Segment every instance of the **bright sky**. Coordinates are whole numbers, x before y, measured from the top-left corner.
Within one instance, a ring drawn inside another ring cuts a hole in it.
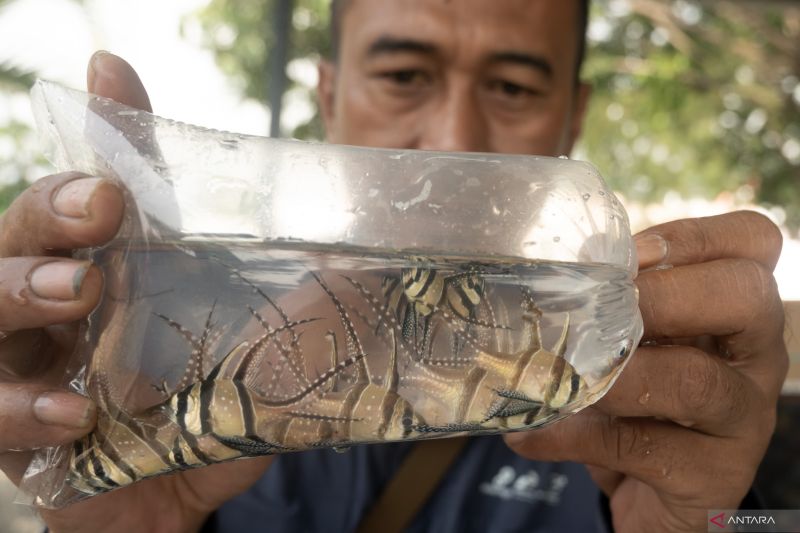
[[[141,0],[133,1],[105,0],[86,0],[84,7],[70,0],[14,0],[0,14],[0,60],[39,72],[41,76],[80,89],[85,89],[86,63],[96,49],[106,49],[123,57],[135,67],[148,90],[155,112],[173,119],[195,123],[214,128],[261,135],[269,132],[269,112],[255,101],[243,101],[230,81],[220,73],[210,52],[199,46],[201,28],[187,20],[184,38],[179,35],[179,25],[182,18],[206,5],[209,0]],[[24,114],[28,111],[18,110],[15,102],[13,112]]]
[[[85,0],[82,6],[71,0],[13,0],[0,14],[0,62],[8,62],[24,69],[34,70],[44,77],[76,88],[85,89],[85,72],[87,60],[96,49],[105,49],[121,55],[136,68],[149,92],[155,112],[163,116],[212,128],[265,136],[269,126],[269,112],[258,102],[243,100],[234,86],[216,67],[211,53],[200,46],[201,29],[189,20],[185,22],[183,38],[179,33],[180,21],[206,4],[209,0]],[[776,272],[782,297],[786,300],[800,300],[800,242],[789,240],[787,234],[782,258]],[[33,124],[26,94],[10,98],[0,93],[0,123],[6,122],[9,115]],[[699,207],[696,201],[692,206],[684,206],[668,214],[673,218],[720,212],[720,206],[707,202]],[[307,113],[307,105],[294,101],[290,95],[287,99],[287,123],[294,122],[293,117]],[[313,85],[314,69],[308,65],[296,64],[289,69],[293,75]],[[637,218],[637,206],[630,206],[632,218]]]

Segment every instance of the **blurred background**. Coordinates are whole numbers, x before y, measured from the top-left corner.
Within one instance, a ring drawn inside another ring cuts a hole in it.
[[[757,481],[768,508],[800,508],[800,463],[795,457],[800,444],[800,431],[791,423],[800,419],[800,240],[800,2],[786,1],[594,0],[589,31],[589,53],[583,74],[595,87],[582,142],[573,156],[593,162],[621,196],[636,230],[679,217],[711,215],[747,207],[766,214],[782,228],[786,244],[775,275],[788,312],[787,338],[793,363],[781,402],[778,429]],[[188,0],[120,2],[115,0],[0,0],[0,213],[30,182],[53,171],[39,150],[27,91],[37,76],[84,89],[86,62],[95,49],[106,49],[124,57],[139,71],[157,114],[207,127],[259,135],[277,135],[306,139],[324,138],[314,96],[317,60],[329,51],[328,0]],[[37,531],[42,528],[30,511],[12,504],[14,487],[0,478],[0,533]]]

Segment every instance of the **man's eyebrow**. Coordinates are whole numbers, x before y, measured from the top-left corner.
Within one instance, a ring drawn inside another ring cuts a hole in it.
[[[381,36],[370,45],[367,55],[370,57],[385,54],[409,52],[431,54],[436,53],[436,48],[432,43],[406,38],[398,38],[387,36]]]
[[[539,71],[549,77],[553,77],[553,67],[550,62],[543,57],[523,52],[508,51],[494,53],[490,55],[490,62],[495,63],[512,63],[533,68]]]

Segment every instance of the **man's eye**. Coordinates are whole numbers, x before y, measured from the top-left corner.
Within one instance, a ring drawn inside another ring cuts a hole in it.
[[[380,73],[380,77],[395,84],[402,86],[410,86],[422,84],[428,82],[428,75],[422,71],[416,70],[397,70]]]
[[[505,80],[492,80],[489,84],[489,88],[491,91],[495,91],[506,97],[514,98],[518,98],[537,95],[539,92],[534,89],[512,82]]]

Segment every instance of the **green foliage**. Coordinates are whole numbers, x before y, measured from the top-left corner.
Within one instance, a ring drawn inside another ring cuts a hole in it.
[[[197,16],[204,30],[205,44],[214,50],[217,62],[221,69],[232,77],[241,88],[244,95],[266,103],[269,92],[267,75],[274,60],[269,51],[274,48],[274,37],[271,16],[275,11],[276,0],[213,0]],[[329,0],[294,0],[293,26],[288,61],[305,57],[315,61],[329,54]],[[322,127],[317,117],[299,126],[292,137],[322,139]],[[306,97],[313,102],[313,88],[302,86],[291,80],[290,90],[304,92]]]
[[[219,66],[240,84],[245,95],[266,102],[268,91],[266,75],[273,59],[268,52],[275,46],[271,23],[271,15],[275,10],[276,0],[212,0],[198,16],[204,31],[204,43],[213,49]],[[309,57],[314,58],[327,54],[329,49],[327,0],[294,0],[293,27],[289,60]]]
[[[797,43],[800,39],[800,8],[739,5],[729,2],[700,3],[632,0],[630,13],[611,15],[607,1],[597,1],[592,19],[612,31],[594,44],[583,74],[595,87],[581,149],[615,187],[631,198],[650,202],[659,200],[671,189],[685,195],[712,197],[727,191],[748,195],[765,204],[783,206],[790,227],[800,226],[800,135],[800,100],[793,101],[792,92],[800,94]]]
[[[33,84],[35,80],[35,76],[33,73],[24,71],[15,66],[4,63],[0,63],[0,90],[28,90]]]

